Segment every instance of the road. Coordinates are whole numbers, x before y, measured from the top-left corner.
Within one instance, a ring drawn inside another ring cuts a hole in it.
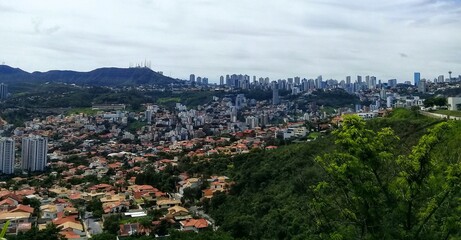
[[[90,235],[99,234],[103,232],[102,227],[102,222],[99,221],[99,219],[96,219],[91,216],[91,213],[87,212],[85,213],[84,224],[85,228],[87,231],[87,235],[92,236]]]

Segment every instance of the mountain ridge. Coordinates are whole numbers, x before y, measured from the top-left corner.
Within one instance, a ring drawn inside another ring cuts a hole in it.
[[[36,71],[30,73],[19,68],[15,68],[7,65],[0,65],[0,82],[11,84],[29,82],[41,83],[48,82],[60,82],[72,84],[76,84],[98,86],[123,86],[148,84],[155,85],[167,85],[173,83],[180,83],[184,81],[165,76],[148,68],[126,68],[108,67],[98,68],[87,72],[83,72],[68,70],[52,70],[44,72]]]

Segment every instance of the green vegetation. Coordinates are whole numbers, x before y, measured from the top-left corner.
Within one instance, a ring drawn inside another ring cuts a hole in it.
[[[389,118],[373,120],[365,122],[354,116],[346,117],[341,127],[332,134],[308,143],[283,146],[276,150],[265,150],[253,151],[246,155],[239,155],[230,160],[234,168],[215,169],[215,174],[225,173],[236,182],[229,193],[216,195],[209,203],[204,203],[204,208],[210,213],[222,230],[228,233],[235,239],[455,239],[461,237],[459,197],[461,197],[459,180],[461,173],[459,150],[461,122],[443,122],[421,116],[415,111],[397,109]]]
[[[178,97],[173,97],[175,98],[159,98],[157,101],[157,103],[163,105],[163,104],[176,103],[181,101],[182,100]]]
[[[137,175],[135,184],[141,185],[146,184],[151,185],[157,188],[163,192],[173,192],[176,187],[176,183],[179,181],[177,176],[180,172],[174,167],[168,164],[164,171],[156,172],[154,168],[148,167],[144,172]]]
[[[91,108],[74,108],[70,110],[66,113],[69,115],[74,114],[78,114],[83,113],[83,114],[91,116],[96,114],[98,111],[99,110],[94,110]]]
[[[433,112],[435,113],[451,116],[457,117],[461,117],[461,111],[457,111],[443,110],[437,110]]]
[[[433,98],[428,98],[424,100],[424,106],[427,107],[439,106],[439,107],[448,105],[447,98],[441,97],[431,97]]]
[[[32,229],[26,232],[22,233],[23,232],[17,233],[19,234],[15,236],[11,235],[12,236],[8,235],[7,239],[10,240],[45,240],[43,239],[50,240],[65,240],[66,238],[62,235],[59,233],[62,229],[56,227],[56,225],[52,224],[48,224],[45,229],[41,230],[38,230],[38,228],[34,226]]]
[[[310,105],[324,106],[327,113],[330,113],[334,108],[343,107],[349,107],[360,102],[358,97],[354,95],[348,93],[342,89],[335,89],[333,90],[319,90],[315,91],[311,94],[301,97],[292,95],[287,97],[288,100],[295,101],[297,104],[299,109],[304,110],[308,110]]]
[[[128,118],[128,123],[127,130],[132,133],[134,133],[139,130],[144,126],[146,125],[146,123],[138,120],[136,120],[132,118]]]

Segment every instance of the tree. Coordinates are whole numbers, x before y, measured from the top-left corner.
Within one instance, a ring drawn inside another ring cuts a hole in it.
[[[424,106],[426,107],[430,107],[437,106],[439,107],[448,105],[447,98],[441,97],[432,97],[434,98],[429,98],[425,100],[424,101]]]
[[[32,229],[24,233],[22,233],[22,232],[15,236],[8,236],[8,240],[41,240],[45,239],[50,240],[63,240],[67,239],[61,234],[60,235],[61,228],[58,228],[56,225],[52,224],[48,224],[45,229],[40,230],[39,231],[37,227],[32,227]]]
[[[113,234],[109,233],[100,233],[102,234],[97,234],[92,236],[91,239],[92,240],[111,240],[116,239],[117,236]]]
[[[356,116],[349,116],[344,119],[341,129],[334,131],[338,150],[316,158],[317,163],[321,166],[326,174],[326,178],[311,188],[315,199],[309,203],[317,222],[316,230],[333,238],[354,239],[446,239],[452,236],[460,236],[458,210],[453,209],[453,201],[459,197],[459,178],[461,174],[459,162],[459,155],[449,159],[434,155],[432,150],[436,148],[452,124],[444,122],[437,125],[428,131],[413,148],[409,155],[396,156],[395,149],[398,138],[391,129],[385,128],[377,132],[365,128],[365,122]]]
[[[121,215],[117,214],[118,215],[111,215],[106,218],[103,225],[105,231],[111,234],[117,235],[120,229],[120,223]]]
[[[104,212],[103,208],[102,203],[99,199],[93,199],[87,204],[86,209],[87,211],[91,211],[93,216],[97,218],[100,218]]]
[[[27,198],[23,198],[23,203],[21,204],[28,205],[33,208],[34,208],[33,216],[40,216],[40,209],[41,203],[38,199],[34,198],[29,198],[25,197]]]

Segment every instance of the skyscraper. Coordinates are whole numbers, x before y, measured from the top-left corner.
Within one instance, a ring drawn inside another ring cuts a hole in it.
[[[13,139],[9,138],[1,138],[0,141],[0,171],[4,174],[10,174],[14,173],[14,169],[15,151],[15,143]]]
[[[149,109],[145,111],[146,121],[149,126],[152,122],[153,111]]]
[[[272,87],[273,93],[272,104],[274,105],[278,105],[280,102],[278,89],[278,85],[274,80]]]
[[[48,139],[43,137],[37,136],[29,136],[31,137],[26,137],[22,139],[22,169],[28,171],[43,171],[47,163]]]
[[[426,81],[427,80],[423,79],[421,80],[420,80],[417,87],[418,87],[418,91],[421,93],[426,93]]]
[[[417,87],[419,86],[420,78],[420,74],[419,72],[415,72],[414,75],[414,86],[418,86]]]
[[[220,76],[220,86],[223,86],[224,84],[224,76]]]
[[[437,79],[438,84],[439,83],[443,83],[445,80],[444,75],[439,75]]]
[[[190,74],[190,81],[191,83],[195,83],[195,75],[194,74]]]
[[[8,86],[6,84],[2,83],[0,83],[0,100],[3,100],[7,98],[8,96]]]

